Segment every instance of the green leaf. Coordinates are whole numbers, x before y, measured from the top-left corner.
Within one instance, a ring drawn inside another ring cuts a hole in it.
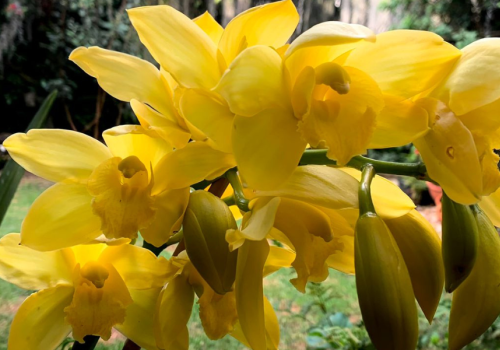
[[[2,221],[19,184],[24,174],[25,170],[11,159],[6,164],[0,176],[0,225]],[[55,90],[46,98],[30,123],[26,131],[35,128],[41,128],[45,121],[53,103],[57,95],[57,90]]]

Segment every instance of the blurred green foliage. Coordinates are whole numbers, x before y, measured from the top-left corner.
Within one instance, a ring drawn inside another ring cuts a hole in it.
[[[434,32],[440,35],[447,41],[461,48],[482,37],[499,36],[500,26],[499,16],[500,12],[499,2],[495,0],[484,0],[480,1],[464,0],[444,0],[440,1],[430,0],[383,0],[380,5],[381,9],[390,11],[398,19],[398,24],[394,28],[426,30]]]
[[[79,46],[98,46],[131,54],[148,59],[147,52],[141,44],[126,14],[128,8],[153,3],[147,0],[43,0],[39,1],[27,0],[9,0],[4,6],[0,1],[0,108],[9,118],[2,128],[1,132],[12,132],[22,130],[26,127],[41,99],[54,89],[59,90],[59,99],[54,108],[51,120],[53,126],[81,131],[98,136],[102,130],[123,122],[134,123],[135,119],[128,105],[107,96],[98,86],[96,81],[67,59],[72,50]]]
[[[349,316],[340,312],[326,313],[322,321],[309,329],[306,339],[307,345],[307,350],[375,350],[370,340],[361,320],[357,322],[352,322]],[[420,331],[417,348],[419,350],[444,350],[448,349],[448,318],[450,313],[451,303],[451,296],[447,295],[443,295],[439,305],[432,325],[428,325],[427,321],[421,312],[419,317]],[[464,350],[493,350],[500,349],[500,317],[485,333],[472,343],[464,348]]]

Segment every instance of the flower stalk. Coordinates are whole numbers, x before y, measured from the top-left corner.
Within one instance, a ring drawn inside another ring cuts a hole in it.
[[[361,156],[354,156],[347,164],[347,166],[360,170],[367,164],[371,164],[377,173],[398,175],[414,177],[421,180],[431,180],[427,174],[425,165],[421,162],[417,163],[403,163],[391,162],[376,160]],[[303,154],[300,161],[299,165],[337,165],[336,161],[327,158],[327,150],[323,149],[314,149],[310,150],[306,150]]]
[[[237,173],[237,169],[234,168],[227,171],[225,175],[232,187],[234,191],[234,201],[238,208],[245,212],[249,211],[248,205],[249,201],[244,194],[242,185]]]
[[[362,176],[360,181],[358,195],[360,216],[364,214],[371,213],[376,214],[372,199],[371,194],[371,184],[372,180],[375,175],[375,170],[374,166],[370,164],[366,164],[362,169]]]

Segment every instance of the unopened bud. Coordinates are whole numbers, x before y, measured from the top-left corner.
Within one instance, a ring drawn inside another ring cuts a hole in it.
[[[360,216],[356,224],[355,241],[355,261],[356,281],[359,303],[364,323],[371,339],[376,349],[414,350],[417,344],[418,336],[418,317],[414,294],[409,274],[403,257],[390,231],[382,219],[373,213],[367,213]]]
[[[231,290],[235,279],[237,251],[230,252],[228,244],[225,239],[227,229],[237,229],[237,225],[229,208],[221,199],[206,191],[199,190],[192,193],[185,214],[183,223],[184,239],[187,253],[190,260],[203,278],[211,287],[215,292],[222,295]]]
[[[478,228],[475,218],[469,206],[459,204],[453,201],[443,192],[442,205],[443,218],[442,227],[442,254],[445,271],[445,290],[450,293],[454,291],[469,275],[475,263],[477,252]]]

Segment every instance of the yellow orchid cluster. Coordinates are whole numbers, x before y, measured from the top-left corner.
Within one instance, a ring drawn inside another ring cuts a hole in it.
[[[96,47],[74,49],[69,57],[113,97],[130,103],[141,125],[118,126],[103,132],[104,144],[84,134],[65,130],[35,130],[10,136],[3,144],[13,159],[28,171],[56,183],[37,198],[24,220],[20,234],[12,233],[0,239],[0,277],[25,289],[38,291],[27,298],[12,321],[8,349],[55,349],[71,331],[74,339],[83,344],[93,335],[108,339],[113,327],[144,349],[189,349],[188,323],[196,297],[203,327],[210,340],[232,336],[253,350],[273,350],[279,347],[279,325],[272,306],[264,295],[263,278],[282,268],[294,268],[297,276],[290,281],[302,293],[308,282],[324,282],[330,268],[355,275],[363,320],[376,349],[415,350],[418,336],[417,304],[431,323],[444,287],[453,294],[449,333],[449,350],[458,350],[482,334],[500,313],[500,239],[493,224],[500,226],[500,173],[495,149],[500,147],[500,39],[483,39],[459,50],[431,32],[396,30],[376,35],[365,26],[334,22],[320,23],[287,44],[300,18],[291,0],[284,0],[253,8],[240,14],[223,29],[208,12],[193,20],[169,6],[140,7],[127,11],[134,28],[160,68],[140,58]],[[408,175],[437,182],[445,192],[443,207],[443,244],[431,225],[416,211],[414,203],[395,185],[374,172]],[[400,164],[377,161],[360,156],[369,149],[399,146],[414,142],[425,163]],[[167,246],[177,245],[171,257],[155,257]],[[134,245],[139,232],[145,242],[144,247]]]

